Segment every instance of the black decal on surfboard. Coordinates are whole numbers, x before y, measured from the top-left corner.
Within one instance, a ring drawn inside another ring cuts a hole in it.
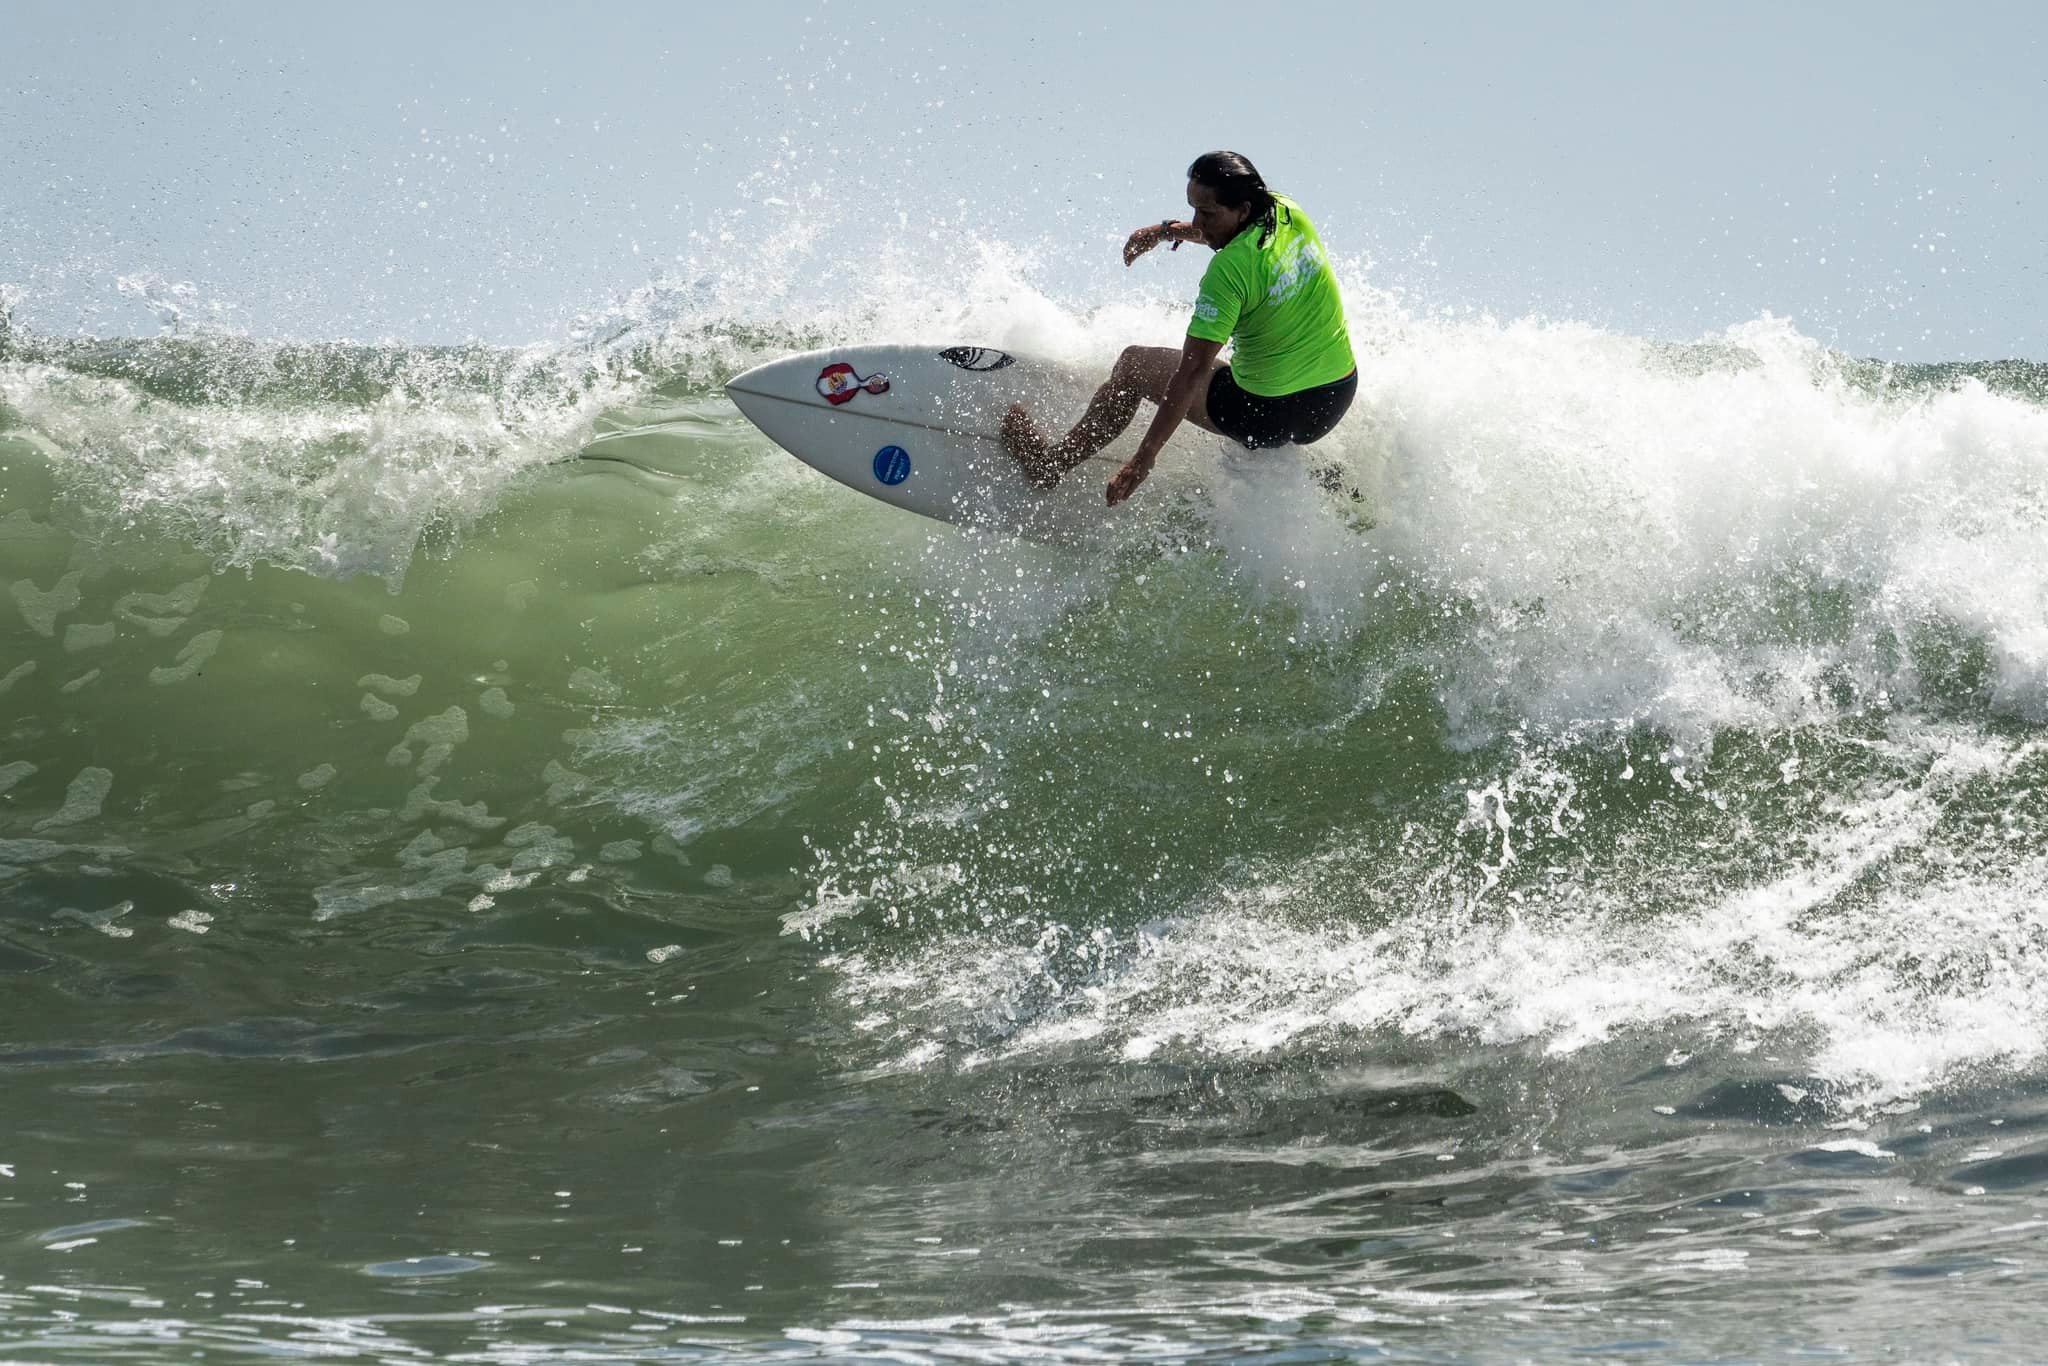
[[[947,349],[940,353],[941,358],[958,367],[969,371],[984,372],[1001,369],[1014,363],[1014,357],[1002,351],[991,348],[961,346]]]

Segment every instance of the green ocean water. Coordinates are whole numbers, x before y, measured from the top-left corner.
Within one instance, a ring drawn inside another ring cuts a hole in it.
[[[1324,449],[1364,498],[1331,498],[1298,460],[1185,441],[1119,538],[1082,551],[966,537],[827,483],[753,433],[717,388],[745,364],[903,321],[709,316],[673,299],[571,345],[522,351],[0,334],[0,1356],[27,1361],[840,1360],[1747,1358],[1801,1351],[1991,1359],[2024,1355],[2040,1326],[2048,1022],[2048,415],[2040,366],[1994,362],[1900,369],[1840,358],[1775,322],[1682,348],[1566,326],[1437,323],[1354,302],[1366,350],[1359,406]],[[1004,298],[911,329],[1105,365],[1134,321],[1073,316],[1003,331]]]

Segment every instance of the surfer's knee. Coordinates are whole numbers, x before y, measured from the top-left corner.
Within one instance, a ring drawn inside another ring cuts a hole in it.
[[[1122,350],[1113,368],[1110,382],[1117,390],[1130,392],[1155,402],[1161,401],[1164,389],[1171,378],[1172,366],[1168,366],[1162,376],[1159,358],[1161,348],[1131,344]],[[1167,353],[1177,359],[1177,353]]]

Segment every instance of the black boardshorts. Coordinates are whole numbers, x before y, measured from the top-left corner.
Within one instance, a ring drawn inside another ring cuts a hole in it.
[[[1307,445],[1329,434],[1349,409],[1357,388],[1357,371],[1333,383],[1270,398],[1250,393],[1239,387],[1227,365],[1213,375],[1207,394],[1207,411],[1212,424],[1223,434],[1253,450],[1289,444]]]

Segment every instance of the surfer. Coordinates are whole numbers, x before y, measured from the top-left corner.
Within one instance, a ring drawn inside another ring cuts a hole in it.
[[[1286,444],[1309,444],[1328,434],[1349,409],[1358,381],[1338,288],[1319,237],[1298,204],[1269,190],[1250,161],[1236,152],[1214,151],[1197,158],[1187,171],[1187,203],[1195,211],[1192,222],[1169,220],[1133,231],[1122,250],[1127,266],[1162,242],[1201,241],[1216,253],[1203,276],[1182,348],[1128,346],[1074,428],[1057,442],[1044,438],[1021,403],[1011,407],[1003,421],[1004,444],[1034,484],[1046,488],[1119,437],[1129,427],[1141,398],[1158,406],[1138,449],[1106,487],[1111,506],[1128,498],[1149,474],[1165,443],[1184,419],[1254,450]],[[1236,343],[1229,362],[1218,359],[1225,342]]]

